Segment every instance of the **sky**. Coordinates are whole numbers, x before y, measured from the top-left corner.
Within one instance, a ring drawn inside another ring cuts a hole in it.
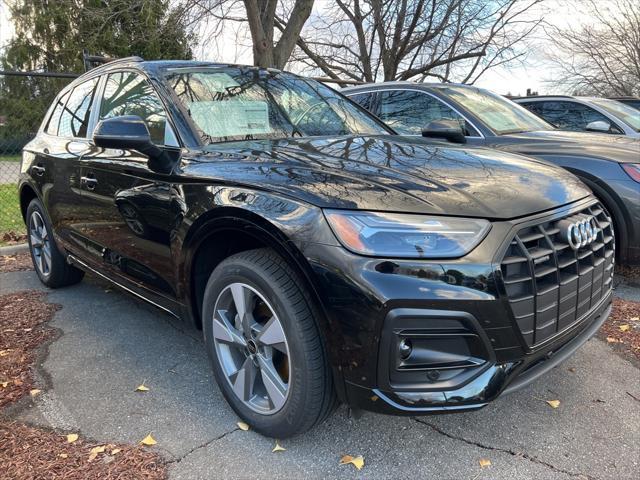
[[[526,58],[523,62],[515,63],[502,67],[497,67],[485,73],[475,85],[504,94],[524,95],[528,88],[541,94],[550,93],[565,93],[549,82],[549,65],[545,58],[545,50],[548,46],[543,39],[534,37],[531,41],[530,51]],[[218,46],[202,40],[195,50],[196,58],[203,60],[213,60],[227,62],[252,63],[251,49],[247,47],[247,39],[242,42],[245,46],[239,45],[237,39],[238,32],[228,29]],[[589,21],[579,7],[580,0],[546,0],[543,5],[547,15],[547,21],[555,25],[561,26],[572,22]],[[7,15],[3,0],[0,0],[0,49],[9,41],[13,33],[11,22]],[[205,39],[209,38],[211,28],[203,26],[200,32],[200,38]],[[316,10],[323,7],[327,0],[316,0]],[[534,11],[531,15],[539,15],[540,11]],[[602,0],[604,5],[609,0]],[[240,36],[245,34],[241,31]]]

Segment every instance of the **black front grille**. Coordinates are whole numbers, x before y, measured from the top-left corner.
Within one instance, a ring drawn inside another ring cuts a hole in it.
[[[563,218],[520,229],[512,241],[501,263],[502,276],[513,314],[523,337],[529,347],[534,347],[548,340],[583,318],[611,289],[613,276],[615,242],[611,219],[600,204],[596,204]],[[566,224],[593,216],[599,231],[591,244],[574,250],[566,239]]]

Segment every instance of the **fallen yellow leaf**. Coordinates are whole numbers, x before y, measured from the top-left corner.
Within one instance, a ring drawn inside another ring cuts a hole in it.
[[[635,322],[640,321],[640,317],[632,317],[628,319],[630,320],[628,321]]]
[[[561,402],[558,400],[547,400],[546,403],[550,406],[555,409],[559,407]]]
[[[33,389],[31,390],[30,391],[30,395],[33,397],[37,396],[41,391],[40,389]]]
[[[104,452],[106,447],[104,445],[100,445],[95,447],[90,450],[89,461],[90,462],[94,460],[97,456],[99,453],[103,453]]]
[[[606,341],[609,343],[620,343],[620,341],[615,338],[611,337],[606,337]]]
[[[116,455],[117,453],[121,452],[121,449],[117,448],[118,449],[113,449],[111,452],[112,455]]]
[[[275,445],[272,451],[273,453],[278,452],[282,452],[287,450],[280,445],[279,444],[277,440],[276,441]]]
[[[69,443],[73,443],[78,440],[78,434],[72,433],[74,434],[69,434],[66,436],[68,444]]]
[[[156,444],[158,444],[157,443],[153,437],[149,433],[143,440],[142,439],[140,443],[147,446],[152,446]]]
[[[364,466],[364,458],[361,456],[354,457],[349,455],[345,455],[341,458],[340,463],[340,465],[353,464],[357,470],[361,470]]]
[[[11,350],[9,349],[5,349],[7,350],[1,350],[0,353],[0,357],[3,357],[9,354]]]
[[[244,422],[237,422],[237,424],[238,428],[244,431],[248,431],[250,427],[249,426],[249,425]]]
[[[621,332],[625,332],[629,330],[630,328],[631,327],[627,324],[621,324],[623,325],[619,325],[619,329]]]
[[[6,388],[9,384],[11,382],[7,381],[2,381],[4,382],[0,382],[0,385],[3,387],[1,388]]]
[[[67,458],[68,456],[68,454],[64,453],[60,453],[58,456],[61,458]]]
[[[144,392],[149,391],[149,388],[147,387],[143,384],[141,384],[134,390],[137,392]]]
[[[480,459],[479,462],[481,468],[485,468],[491,466],[491,461],[487,459]]]

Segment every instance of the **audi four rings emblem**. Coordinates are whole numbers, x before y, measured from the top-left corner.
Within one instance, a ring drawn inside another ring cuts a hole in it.
[[[577,250],[592,243],[596,240],[599,230],[596,220],[593,216],[585,215],[577,215],[561,221],[559,226],[562,234],[572,249]]]

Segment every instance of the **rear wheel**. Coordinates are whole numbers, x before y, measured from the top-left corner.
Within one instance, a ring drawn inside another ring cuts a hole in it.
[[[336,403],[330,371],[309,298],[294,272],[272,250],[260,249],[235,254],[224,261],[213,271],[206,288],[203,309],[203,322],[205,341],[216,379],[225,397],[237,414],[254,429],[264,435],[283,438],[303,432],[325,419]]]
[[[84,272],[68,264],[64,255],[59,251],[52,234],[52,230],[41,203],[38,199],[33,199],[27,208],[26,221],[29,247],[35,270],[42,283],[50,288],[56,288],[74,284],[80,281],[84,277]]]

